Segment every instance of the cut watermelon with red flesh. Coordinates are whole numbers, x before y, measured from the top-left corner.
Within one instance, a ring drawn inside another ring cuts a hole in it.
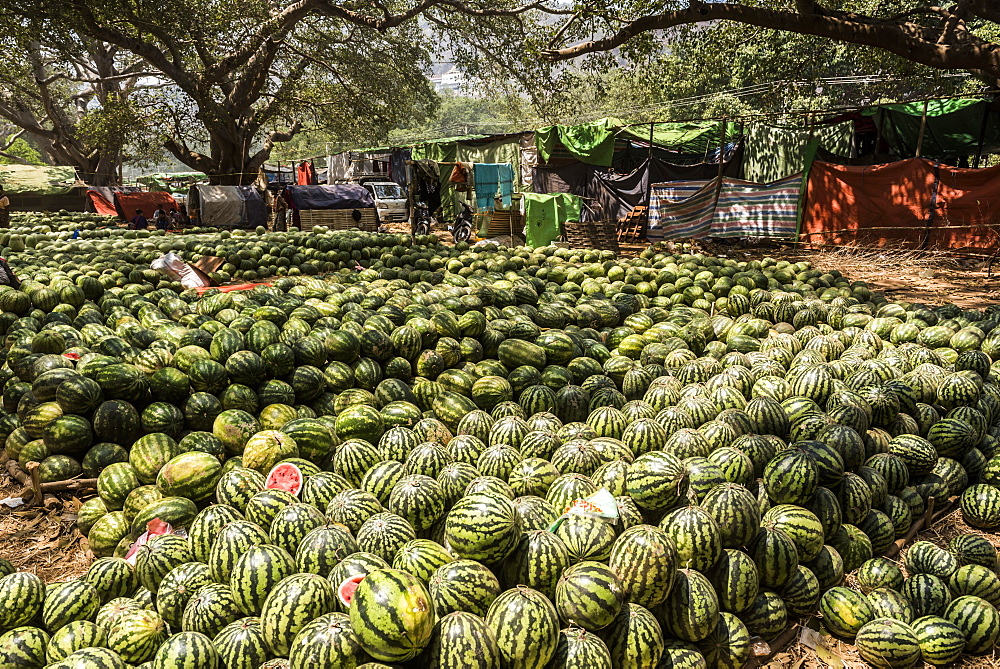
[[[296,465],[289,463],[280,463],[272,468],[267,477],[265,483],[264,488],[282,490],[298,496],[303,486],[304,477],[301,471]]]
[[[344,580],[340,585],[338,589],[338,597],[345,608],[349,607],[354,594],[357,589],[359,584],[364,580],[365,575],[356,575]]]

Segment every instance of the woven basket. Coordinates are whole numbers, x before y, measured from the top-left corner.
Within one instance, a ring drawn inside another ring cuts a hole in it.
[[[570,222],[564,222],[564,231],[571,248],[588,248],[602,250],[620,251],[617,234],[617,222],[604,220],[602,221]]]

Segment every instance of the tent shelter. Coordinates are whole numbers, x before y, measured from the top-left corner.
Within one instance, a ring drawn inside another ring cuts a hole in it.
[[[161,204],[168,213],[171,208],[176,208],[177,204],[172,195],[165,192],[139,192],[129,193],[119,192],[114,194],[114,204],[118,216],[124,220],[129,221],[135,216],[136,210],[142,210],[147,219],[152,219],[153,214]]]
[[[11,209],[22,211],[54,211],[63,209],[71,211],[84,211],[86,200],[84,184],[77,177],[75,169],[71,167],[14,165],[0,165],[0,183],[11,202]]]
[[[285,189],[284,196],[291,209],[294,223],[304,230],[310,230],[317,225],[323,225],[335,229],[349,229],[355,227],[365,230],[377,230],[378,224],[374,199],[367,189],[360,184],[348,184],[311,186],[305,185],[291,185]]]
[[[197,215],[197,224],[210,227],[230,227],[253,228],[266,225],[267,213],[263,199],[259,191],[252,186],[228,186],[194,185],[188,192],[187,206],[193,218]]]

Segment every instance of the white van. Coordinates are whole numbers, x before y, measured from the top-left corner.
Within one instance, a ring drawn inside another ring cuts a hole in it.
[[[372,195],[375,201],[378,218],[381,223],[405,223],[409,218],[407,195],[403,187],[396,183],[382,178],[373,179],[369,178],[360,180],[360,184],[366,188]]]

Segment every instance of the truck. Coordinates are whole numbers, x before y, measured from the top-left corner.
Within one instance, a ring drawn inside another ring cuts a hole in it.
[[[404,223],[408,221],[410,216],[407,194],[402,186],[383,177],[377,176],[373,177],[361,177],[357,182],[366,188],[371,194],[375,201],[378,218],[381,224],[392,223]]]

